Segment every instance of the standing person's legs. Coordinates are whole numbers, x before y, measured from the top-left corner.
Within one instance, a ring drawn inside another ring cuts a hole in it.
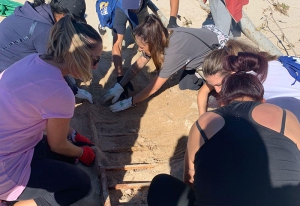
[[[118,7],[116,7],[115,13],[113,33],[113,38],[112,57],[115,69],[117,73],[117,76],[123,76],[122,59],[122,45],[126,28],[127,18],[126,14]]]
[[[216,27],[218,27],[223,33],[228,35],[230,34],[230,30],[231,22],[232,19],[227,9],[226,8],[225,3],[222,1],[224,0],[210,0],[209,3],[210,8],[213,19]]]
[[[149,206],[179,206],[177,205],[184,206],[193,206],[195,201],[195,197],[194,192],[188,185],[176,178],[172,176],[165,174],[160,174],[156,176],[155,176],[152,181],[150,185],[148,193],[147,200]]]
[[[77,201],[87,195],[91,188],[91,181],[88,175],[82,170],[71,164],[57,160],[49,159],[48,155],[48,151],[44,144],[39,144],[36,146],[33,158],[31,164],[31,172],[30,177],[25,189],[22,193],[17,200],[18,201],[33,199],[37,205],[46,206],[69,205]]]
[[[225,2],[222,0],[210,0],[209,3],[211,12],[215,26],[219,28],[223,33],[231,37],[236,37],[241,35],[240,29],[237,23],[235,23],[225,5]]]

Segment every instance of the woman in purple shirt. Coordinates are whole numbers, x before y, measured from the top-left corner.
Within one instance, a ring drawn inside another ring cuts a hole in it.
[[[92,75],[91,70],[97,68],[103,47],[100,35],[90,25],[78,22],[70,15],[66,15],[55,24],[50,33],[47,53],[43,55],[32,54],[15,63],[0,74],[0,111],[1,115],[0,122],[0,200],[11,201],[17,201],[16,205],[69,205],[84,197],[89,192],[91,185],[89,176],[83,171],[70,163],[77,159],[82,163],[88,166],[92,164],[95,158],[95,153],[91,147],[93,144],[87,139],[72,133],[69,124],[74,111],[75,103],[74,95],[64,79],[65,74],[87,81],[91,79]],[[42,135],[46,129],[47,136]]]

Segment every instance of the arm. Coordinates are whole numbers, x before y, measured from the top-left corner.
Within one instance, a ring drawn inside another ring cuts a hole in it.
[[[185,153],[184,160],[184,168],[183,181],[189,185],[191,187],[192,187],[194,180],[194,176],[195,172],[194,168],[194,164],[190,159],[188,154],[188,150],[187,148]]]
[[[133,97],[132,102],[134,104],[135,104],[144,100],[153,94],[161,88],[163,84],[167,81],[168,78],[162,78],[157,75],[152,81],[149,85],[148,85],[140,92]]]
[[[114,66],[117,74],[117,76],[123,76],[122,61],[122,43],[124,36],[125,35],[119,34],[115,34],[115,32],[113,38],[113,42],[112,53]]]
[[[103,100],[105,102],[109,101],[110,99],[113,104],[120,98],[120,97],[124,90],[125,85],[133,79],[148,62],[151,59],[144,56],[143,55],[139,57],[134,64],[130,66],[130,67],[122,78],[120,82],[115,84],[113,88],[112,88],[104,95]]]
[[[53,152],[63,155],[71,157],[78,157],[82,154],[82,150],[81,148],[74,145],[67,139],[67,135],[72,133],[73,129],[69,127],[70,119],[60,118],[51,118],[53,119],[48,119],[47,126],[47,140],[50,147]]]
[[[194,181],[194,176],[195,172],[194,167],[194,158],[196,153],[199,149],[201,145],[200,146],[201,137],[200,133],[197,129],[195,123],[194,123],[190,130],[189,136],[188,139],[187,147],[184,160],[184,170],[183,181],[191,186],[193,186],[192,185]]]
[[[147,98],[161,88],[161,87],[167,80],[167,78],[162,78],[158,76],[156,76],[149,85],[148,85],[139,93],[133,97],[120,101],[117,102],[109,107],[112,112],[117,112],[128,109],[137,103],[142,101]]]
[[[195,123],[194,123],[191,128],[189,133],[184,163],[184,182],[188,183],[189,184],[193,184],[195,171],[192,170],[196,169],[194,167],[195,155],[204,143],[204,138],[203,140],[202,136]],[[209,112],[208,112],[204,114],[197,120],[199,124],[204,131],[208,139],[209,139],[215,135],[224,125],[225,124],[225,120],[219,115],[215,113]]]
[[[198,93],[197,99],[198,107],[198,111],[200,116],[206,112],[207,111],[207,107],[208,97],[209,93],[213,90],[213,87],[208,85],[206,82],[199,90]]]
[[[147,57],[143,55],[141,55],[130,67],[126,72],[124,76],[120,82],[120,85],[123,87],[130,81],[143,69],[145,65],[149,62],[150,58]]]

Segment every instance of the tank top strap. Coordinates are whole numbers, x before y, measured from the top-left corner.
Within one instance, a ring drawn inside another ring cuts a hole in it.
[[[283,109],[283,113],[281,127],[280,133],[283,134],[284,134],[285,127],[286,117],[286,111],[287,110]]]
[[[199,121],[196,121],[196,125],[200,133],[204,140],[205,143],[206,141],[207,143],[208,139],[206,135],[201,127],[198,122]]]

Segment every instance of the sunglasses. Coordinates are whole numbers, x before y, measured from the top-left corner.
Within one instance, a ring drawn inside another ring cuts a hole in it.
[[[102,59],[101,58],[100,56],[96,57],[95,57],[91,55],[92,61],[92,66],[94,66],[98,63],[100,63],[98,62]]]

